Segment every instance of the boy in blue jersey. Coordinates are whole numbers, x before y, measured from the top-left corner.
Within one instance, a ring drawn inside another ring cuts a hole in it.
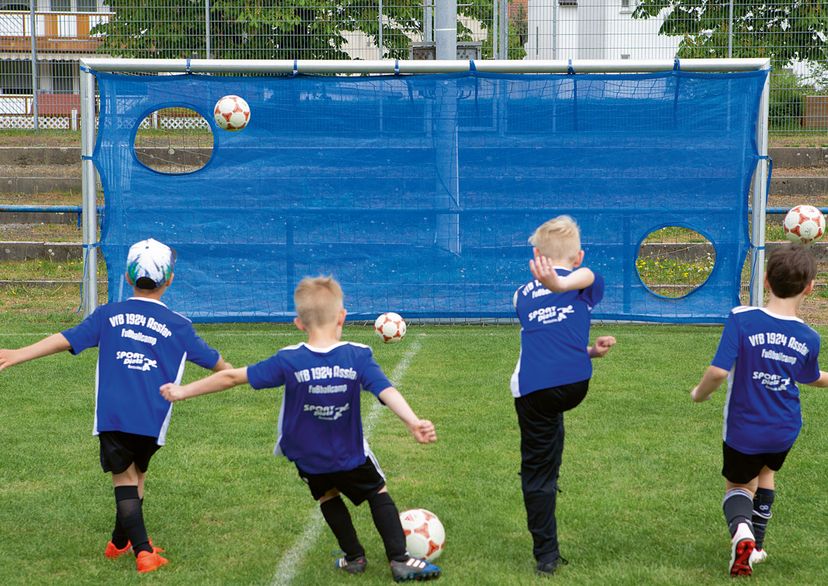
[[[536,572],[544,577],[552,575],[560,564],[566,563],[560,555],[555,514],[558,479],[564,443],[563,413],[577,406],[585,398],[592,372],[591,359],[604,356],[616,342],[612,336],[598,337],[592,347],[588,345],[592,309],[603,297],[604,284],[602,276],[582,266],[585,251],[581,250],[579,227],[569,216],[559,216],[541,225],[528,241],[534,246],[534,258],[528,262],[534,279],[516,290],[513,301],[521,326],[521,347],[519,359],[510,382],[521,434],[521,480],[529,530],[533,538],[533,553],[536,560]]]
[[[363,573],[367,563],[364,549],[358,538],[349,511],[339,494],[345,494],[355,506],[368,501],[374,523],[382,538],[394,581],[422,580],[440,577],[441,568],[408,555],[397,508],[387,491],[385,478],[363,435],[360,411],[360,390],[365,389],[374,395],[403,421],[418,443],[436,442],[435,428],[430,421],[419,419],[402,396],[392,385],[375,361],[368,346],[340,340],[346,315],[341,286],[331,277],[304,278],[297,287],[294,296],[296,311],[295,326],[307,333],[307,342],[284,348],[269,358],[247,367],[224,371],[184,386],[168,384],[160,388],[164,398],[174,401],[223,390],[246,383],[256,389],[285,386],[284,396],[278,421],[278,437],[274,453],[285,456],[296,465],[300,477],[305,481],[345,555],[336,561],[336,567],[350,574]]]
[[[698,385],[690,393],[694,402],[706,401],[726,378],[728,387],[724,410],[723,455],[722,475],[727,479],[723,510],[731,535],[731,555],[729,569],[731,576],[751,575],[753,565],[767,558],[763,543],[775,494],[775,472],[781,468],[802,427],[798,383],[821,387],[828,387],[828,373],[819,370],[820,336],[797,316],[803,299],[813,291],[817,265],[812,255],[801,246],[787,245],[772,251],[767,262],[765,285],[769,290],[769,301],[764,308],[742,306],[733,309],[727,318],[717,352]]]
[[[115,528],[103,554],[113,560],[133,549],[138,572],[143,573],[155,570],[168,562],[149,541],[142,513],[145,479],[150,459],[164,443],[171,416],[171,405],[158,395],[158,386],[170,380],[181,381],[186,360],[215,371],[231,367],[196,334],[190,320],[168,309],[160,299],[173,280],[174,252],[161,242],[149,239],[133,244],[128,253],[126,279],[134,288],[134,296],[125,301],[106,304],[98,308],[78,326],[48,337],[32,345],[15,350],[0,350],[0,370],[19,363],[67,350],[74,354],[96,346],[99,350],[96,378],[96,402],[93,434],[99,436],[101,465],[104,471],[112,474],[116,505]]]

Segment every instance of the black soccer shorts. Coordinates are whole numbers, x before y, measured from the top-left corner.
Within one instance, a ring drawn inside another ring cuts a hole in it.
[[[722,475],[730,482],[736,484],[747,484],[758,476],[764,465],[774,471],[780,470],[790,450],[782,452],[755,454],[745,454],[729,446],[723,441],[723,462]]]
[[[146,472],[151,458],[160,447],[157,443],[157,438],[117,431],[99,432],[100,450],[100,460],[103,471],[118,474],[126,471],[133,462],[141,472]]]
[[[347,497],[355,505],[359,505],[382,489],[386,483],[381,471],[369,457],[363,464],[351,470],[322,474],[310,474],[303,471],[297,466],[300,478],[307,483],[314,499],[318,500],[326,494],[330,489],[336,489]]]

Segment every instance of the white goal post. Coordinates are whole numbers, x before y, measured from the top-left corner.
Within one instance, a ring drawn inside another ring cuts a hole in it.
[[[669,71],[678,68],[682,71],[701,72],[728,72],[770,70],[770,60],[765,58],[745,59],[619,60],[482,60],[478,61],[458,60],[427,61],[423,60],[254,60],[85,58],[80,61],[80,84],[82,127],[82,166],[84,275],[82,307],[84,316],[90,315],[97,305],[97,178],[92,158],[96,137],[96,93],[94,72],[133,73],[249,73],[282,75],[289,74],[427,74],[468,72],[537,74],[548,73],[645,73]],[[757,120],[756,138],[759,160],[753,179],[751,210],[751,305],[761,305],[764,293],[765,224],[769,162],[768,155],[769,77],[762,91]]]

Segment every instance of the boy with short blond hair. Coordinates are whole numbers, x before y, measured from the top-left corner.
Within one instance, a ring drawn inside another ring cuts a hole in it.
[[[151,572],[168,563],[159,553],[164,550],[153,547],[147,535],[142,510],[145,477],[151,457],[164,443],[171,416],[171,405],[158,396],[158,385],[169,380],[181,381],[186,360],[215,371],[230,367],[215,350],[206,344],[195,332],[189,319],[170,310],[160,299],[174,280],[175,252],[170,248],[152,238],[135,244],[129,249],[125,279],[134,287],[134,296],[125,301],[109,303],[98,308],[78,326],[48,337],[32,345],[15,350],[0,350],[0,370],[30,360],[67,350],[75,355],[90,347],[99,347],[96,381],[95,417],[93,434],[99,437],[102,470],[112,474],[116,505],[116,519],[112,537],[104,552],[105,557],[113,559],[134,550],[138,573]]]
[[[820,336],[797,316],[806,296],[813,292],[816,264],[813,256],[801,245],[786,245],[775,249],[768,257],[765,284],[769,291],[769,301],[765,307],[740,306],[733,309],[727,318],[716,354],[700,382],[690,393],[694,402],[704,402],[727,378],[728,388],[724,411],[723,452],[722,474],[726,481],[723,511],[731,536],[731,553],[729,569],[731,576],[751,575],[754,564],[765,561],[764,538],[775,496],[775,473],[780,470],[801,429],[802,423],[798,383],[821,387],[828,387],[828,374],[818,368]]]
[[[274,453],[285,456],[296,465],[300,477],[305,481],[344,553],[336,562],[336,567],[350,574],[364,573],[367,562],[364,549],[357,536],[349,511],[340,495],[344,493],[355,506],[368,501],[374,523],[383,540],[394,581],[420,580],[440,577],[441,568],[408,555],[397,508],[387,491],[385,478],[364,437],[360,413],[360,391],[364,389],[372,393],[404,422],[418,443],[436,442],[436,433],[432,422],[418,418],[401,394],[395,389],[374,360],[370,347],[361,344],[340,341],[346,313],[340,284],[331,277],[304,278],[295,289],[294,300],[298,316],[293,320],[297,328],[306,332],[307,342],[283,348],[271,357],[250,366],[222,372],[184,386],[167,384],[160,388],[165,399],[176,401],[249,383],[254,389],[286,387],[278,422],[278,437]]]
[[[592,309],[603,297],[603,278],[582,265],[584,252],[581,248],[579,227],[570,216],[558,216],[539,226],[528,241],[534,246],[534,258],[528,262],[534,279],[516,290],[513,301],[521,326],[521,348],[519,360],[511,379],[511,387],[521,433],[521,481],[528,526],[533,538],[537,574],[550,577],[564,561],[560,555],[555,514],[558,479],[564,444],[564,412],[576,407],[586,396],[592,371],[590,359],[604,356],[616,342],[612,336],[598,337],[592,347],[588,345]]]

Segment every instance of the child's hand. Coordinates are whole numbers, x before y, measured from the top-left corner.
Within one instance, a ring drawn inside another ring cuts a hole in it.
[[[419,421],[408,427],[418,443],[432,443],[436,441],[437,437],[435,428],[432,422],[428,420],[417,420]]]
[[[537,248],[533,248],[534,259],[530,259],[529,264],[532,275],[548,289],[554,292],[563,292],[564,288],[560,278],[557,274],[550,259],[540,254]]]
[[[590,352],[590,357],[597,358],[605,356],[616,343],[616,339],[612,336],[601,336],[596,338]]]
[[[16,350],[0,349],[0,370],[12,366],[17,363],[16,356],[17,352]]]
[[[709,394],[705,396],[701,397],[698,385],[691,390],[691,397],[694,402],[701,402],[709,400],[713,394]]]
[[[175,402],[184,399],[181,386],[171,383],[166,383],[160,387],[160,393],[167,401],[171,402]]]

